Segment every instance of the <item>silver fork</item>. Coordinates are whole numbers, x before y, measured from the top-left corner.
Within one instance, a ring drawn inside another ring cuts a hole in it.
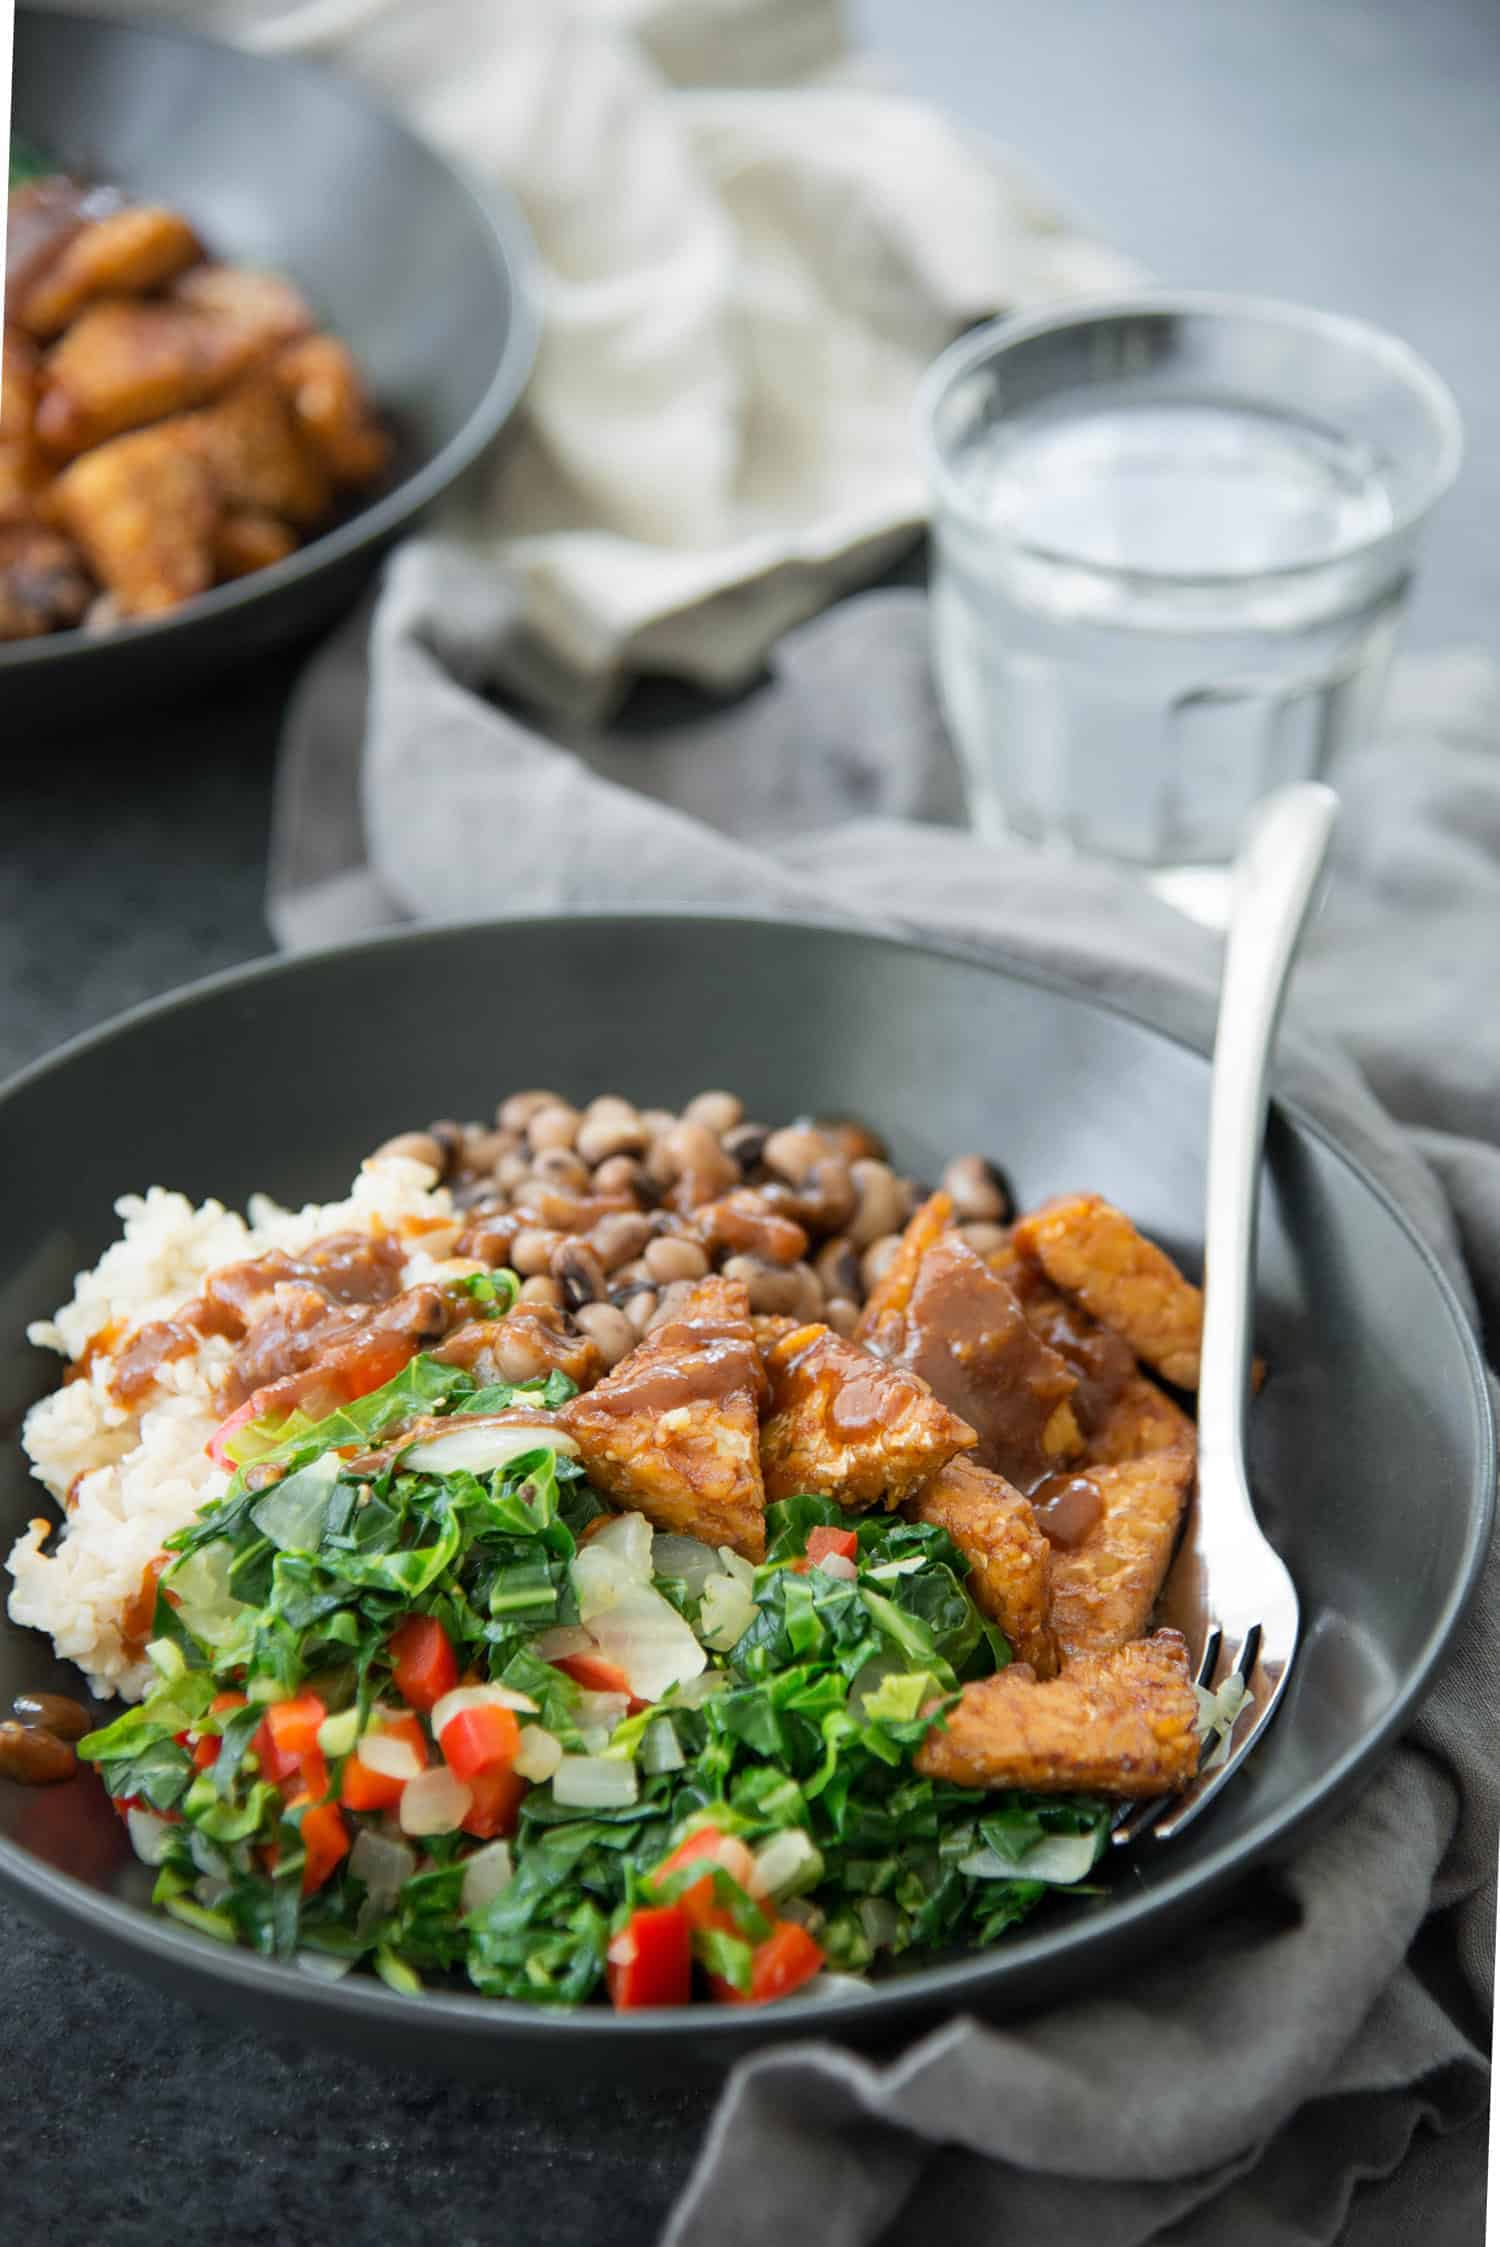
[[[1222,1740],[1229,1751],[1219,1760],[1208,1742],[1198,1776],[1184,1795],[1140,1804],[1114,1827],[1113,1841],[1126,1844],[1147,1833],[1169,1840],[1196,1818],[1241,1766],[1270,1721],[1287,1681],[1297,1647],[1300,1607],[1290,1574],[1259,1528],[1247,1478],[1243,1430],[1251,1363],[1258,1187],[1267,1115],[1269,1065],[1285,990],[1325,858],[1338,806],[1333,790],[1310,782],[1287,787],[1269,797],[1257,813],[1235,868],[1212,1069],[1205,1211],[1205,1297],[1198,1407],[1198,1491],[1161,1601],[1164,1618],[1182,1627],[1198,1657],[1196,1683],[1212,1692],[1238,1681],[1247,1698]]]

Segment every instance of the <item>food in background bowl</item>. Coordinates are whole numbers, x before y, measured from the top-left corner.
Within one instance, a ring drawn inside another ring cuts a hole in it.
[[[385,474],[391,448],[345,343],[318,329],[311,309],[289,280],[212,260],[183,215],[35,169],[12,182],[0,397],[0,640],[27,639],[78,626],[94,629],[169,612],[208,589],[286,558]]]
[[[28,1416],[25,1444],[66,1520],[37,1520],[12,1554],[12,1612],[132,1707],[75,1751],[99,1769],[169,1912],[205,1933],[332,1972],[365,1962],[400,1989],[455,1971],[489,1995],[571,2004],[607,1988],[616,2007],[775,1998],[830,1970],[848,1978],[904,1953],[982,1946],[1094,1866],[1116,1802],[1182,1787],[1231,1711],[1197,1703],[1181,1637],[1151,1624],[1195,1471],[1193,1421],[1154,1376],[1194,1385],[1202,1298],[1117,1209],[1081,1194],[1015,1219],[1004,1179],[978,1156],[959,1157],[925,1197],[861,1125],[805,1120],[772,1132],[716,1091],[676,1115],[601,1096],[582,1111],[540,1090],[502,1102],[493,1128],[444,1123],[386,1144],[341,1204],[289,1212],[257,1200],[249,1220],[160,1191],[121,1203],[126,1233],[34,1338],[68,1356],[65,1383]],[[55,1742],[22,1777],[60,1777],[75,1753],[41,1713],[11,1729]]]

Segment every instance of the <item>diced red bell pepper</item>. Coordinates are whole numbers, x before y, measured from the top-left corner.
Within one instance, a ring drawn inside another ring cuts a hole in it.
[[[806,1556],[812,1566],[825,1558],[835,1555],[851,1561],[857,1560],[858,1538],[856,1533],[827,1526],[816,1526],[809,1532],[806,1545]]]
[[[411,1339],[394,1333],[375,1332],[341,1351],[334,1378],[344,1400],[352,1402],[382,1386],[400,1373],[415,1353],[415,1345]]]
[[[625,1672],[602,1655],[586,1651],[557,1657],[552,1665],[561,1670],[586,1691],[625,1694],[629,1703],[629,1713],[635,1713],[647,1705],[633,1694]]]
[[[520,1805],[527,1790],[527,1782],[510,1767],[479,1772],[467,1782],[473,1799],[461,1822],[462,1830],[474,1838],[486,1840],[514,1833],[518,1824]]]
[[[415,1710],[429,1711],[443,1696],[457,1686],[459,1673],[454,1650],[439,1620],[429,1615],[410,1615],[397,1628],[388,1642],[395,1685],[402,1698]]]
[[[316,1734],[327,1713],[325,1704],[315,1694],[305,1693],[271,1705],[251,1741],[263,1774],[275,1785],[284,1786],[296,1777],[307,1754],[316,1750]]]
[[[373,1770],[361,1760],[357,1750],[345,1762],[341,1776],[340,1799],[347,1808],[357,1811],[375,1811],[395,1808],[399,1804],[406,1780]],[[382,1718],[379,1729],[383,1735],[405,1741],[413,1750],[424,1768],[427,1760],[427,1742],[419,1721],[413,1716],[404,1715],[396,1718]]]
[[[302,1875],[302,1892],[309,1895],[326,1882],[351,1847],[348,1831],[336,1804],[310,1801],[308,1796],[299,1794],[288,1807],[293,1809],[306,1802],[299,1828],[306,1854]]]
[[[521,1746],[519,1725],[513,1710],[493,1703],[463,1708],[448,1720],[440,1736],[440,1745],[447,1764],[458,1778],[468,1783],[484,1772],[509,1768]]]
[[[789,1995],[823,1968],[824,1953],[808,1931],[795,1921],[777,1921],[770,1935],[757,1945],[752,1956],[750,1990],[744,1993],[719,1976],[709,1976],[711,1992],[719,2002],[761,2004]]]
[[[227,1448],[230,1441],[239,1430],[260,1416],[260,1405],[256,1394],[252,1396],[218,1425],[205,1446],[206,1455],[218,1466],[232,1473],[235,1463]]]
[[[202,1735],[192,1747],[193,1761],[199,1770],[210,1768],[217,1760],[220,1742],[219,1733]],[[247,1705],[246,1695],[235,1691],[223,1691],[214,1696],[209,1707],[213,1715],[222,1716]]]
[[[743,1841],[707,1824],[688,1836],[659,1866],[653,1876],[657,1881],[700,1859],[728,1874],[748,1897],[755,1868],[752,1853]],[[706,1876],[683,1889],[673,1899],[693,1929],[734,1931],[734,1920],[717,1898],[714,1880]]]
[[[678,1905],[637,1909],[623,1930],[609,1944],[606,1963],[607,1982],[613,2006],[622,2010],[687,2004],[691,1994],[691,1930],[686,1916]]]

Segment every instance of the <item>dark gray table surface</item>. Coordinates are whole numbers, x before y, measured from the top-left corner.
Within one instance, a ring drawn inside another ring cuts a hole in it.
[[[1465,478],[1438,523],[1409,641],[1495,640],[1500,606],[1500,393],[1491,380],[1500,349],[1491,237],[1500,196],[1500,143],[1491,120],[1500,77],[1500,11],[1478,0],[1241,0],[1056,0],[1046,9],[1015,0],[855,0],[855,20],[919,88],[1027,155],[1093,223],[1168,281],[1276,291],[1367,314],[1405,333],[1455,383],[1471,434]],[[0,2237],[43,2241],[90,2236],[112,2247],[313,2240],[330,2230],[354,2242],[432,2232],[452,2247],[499,2241],[617,2247],[652,2238],[691,2161],[710,2105],[706,2093],[474,2091],[378,2073],[220,2026],[100,1968],[0,1907],[0,2023],[10,2095],[0,2101]],[[293,672],[284,665],[170,717],[125,710],[83,735],[36,731],[9,749],[0,837],[0,1072],[144,997],[271,948],[261,898],[276,724]]]

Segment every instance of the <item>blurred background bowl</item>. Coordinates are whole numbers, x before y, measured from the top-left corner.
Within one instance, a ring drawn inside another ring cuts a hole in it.
[[[77,631],[0,645],[0,701],[8,721],[63,718],[175,696],[270,648],[312,637],[351,605],[389,544],[443,493],[499,431],[523,392],[539,331],[528,234],[515,204],[488,183],[478,187],[350,84],[303,60],[256,57],[193,34],[21,6],[16,14],[13,131],[63,169],[179,209],[218,258],[284,273],[305,291],[320,322],[348,342],[397,443],[394,469],[377,495],[281,563],[202,595],[171,615],[96,636]]]

